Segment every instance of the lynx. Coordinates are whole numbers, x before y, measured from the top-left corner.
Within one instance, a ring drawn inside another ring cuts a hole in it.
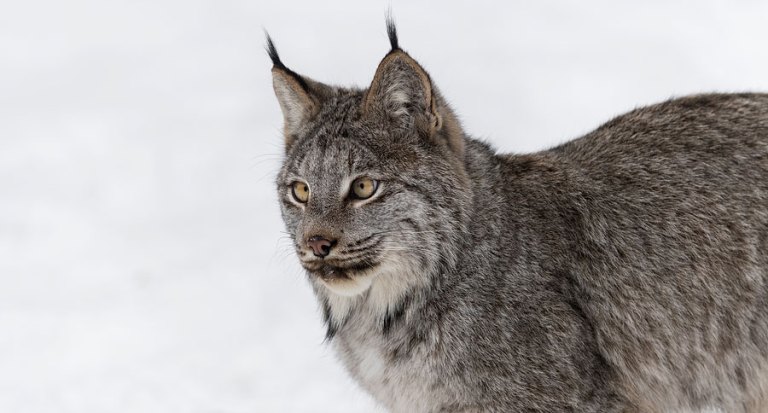
[[[296,73],[283,64],[271,40],[267,38],[275,93],[284,117],[285,155],[276,181],[283,219],[294,241],[296,254],[320,303],[327,328],[327,340],[353,378],[382,405],[394,412],[677,412],[716,409],[726,412],[768,412],[768,94],[707,94],[681,98],[634,110],[610,121],[584,136],[545,151],[529,154],[499,154],[488,144],[468,136],[427,72],[399,46],[394,23],[386,22],[391,45],[367,89],[329,86]]]

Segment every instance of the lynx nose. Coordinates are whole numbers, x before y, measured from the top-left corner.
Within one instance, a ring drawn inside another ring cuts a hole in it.
[[[336,240],[329,240],[321,235],[316,235],[311,237],[307,240],[307,244],[313,251],[314,255],[321,258],[329,255],[331,248],[336,244]]]

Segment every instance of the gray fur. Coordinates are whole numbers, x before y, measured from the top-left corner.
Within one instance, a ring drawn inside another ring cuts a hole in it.
[[[719,408],[727,412],[766,412],[768,391],[768,94],[701,95],[672,100],[617,117],[586,136],[546,151],[525,155],[497,154],[490,146],[466,135],[424,70],[393,42],[393,51],[384,58],[369,89],[330,87],[297,75],[281,64],[273,69],[282,109],[304,114],[287,119],[285,160],[277,181],[283,217],[328,322],[328,339],[352,376],[386,408],[401,412],[666,412]],[[380,180],[378,193],[365,203],[346,198],[350,181],[360,175]],[[314,257],[306,245],[307,237],[319,234],[339,241],[326,259]],[[291,199],[291,184],[300,179],[311,187],[310,201],[302,206]]]

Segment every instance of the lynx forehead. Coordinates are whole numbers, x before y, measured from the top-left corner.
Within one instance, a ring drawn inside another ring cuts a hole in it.
[[[391,48],[380,63],[368,88],[331,87],[285,67],[269,37],[266,45],[272,61],[273,86],[284,118],[285,157],[277,182],[283,220],[294,241],[296,253],[319,300],[327,325],[327,338],[352,376],[386,408],[402,412],[644,412],[720,410],[730,412],[766,412],[768,403],[768,94],[715,94],[687,97],[632,111],[606,123],[590,134],[546,151],[530,154],[501,154],[465,133],[428,73],[399,44],[393,22],[386,22]]]

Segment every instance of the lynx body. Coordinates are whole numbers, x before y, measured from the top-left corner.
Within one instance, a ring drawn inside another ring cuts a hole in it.
[[[396,412],[678,412],[717,408],[727,412],[766,412],[768,391],[768,94],[699,95],[638,109],[614,119],[585,136],[546,151],[524,155],[498,154],[488,145],[468,136],[424,69],[399,47],[393,24],[388,24],[392,50],[384,57],[368,89],[331,87],[297,74],[283,65],[269,40],[275,91],[285,118],[286,154],[277,182],[284,220],[325,315],[329,341],[352,376],[384,406]]]

